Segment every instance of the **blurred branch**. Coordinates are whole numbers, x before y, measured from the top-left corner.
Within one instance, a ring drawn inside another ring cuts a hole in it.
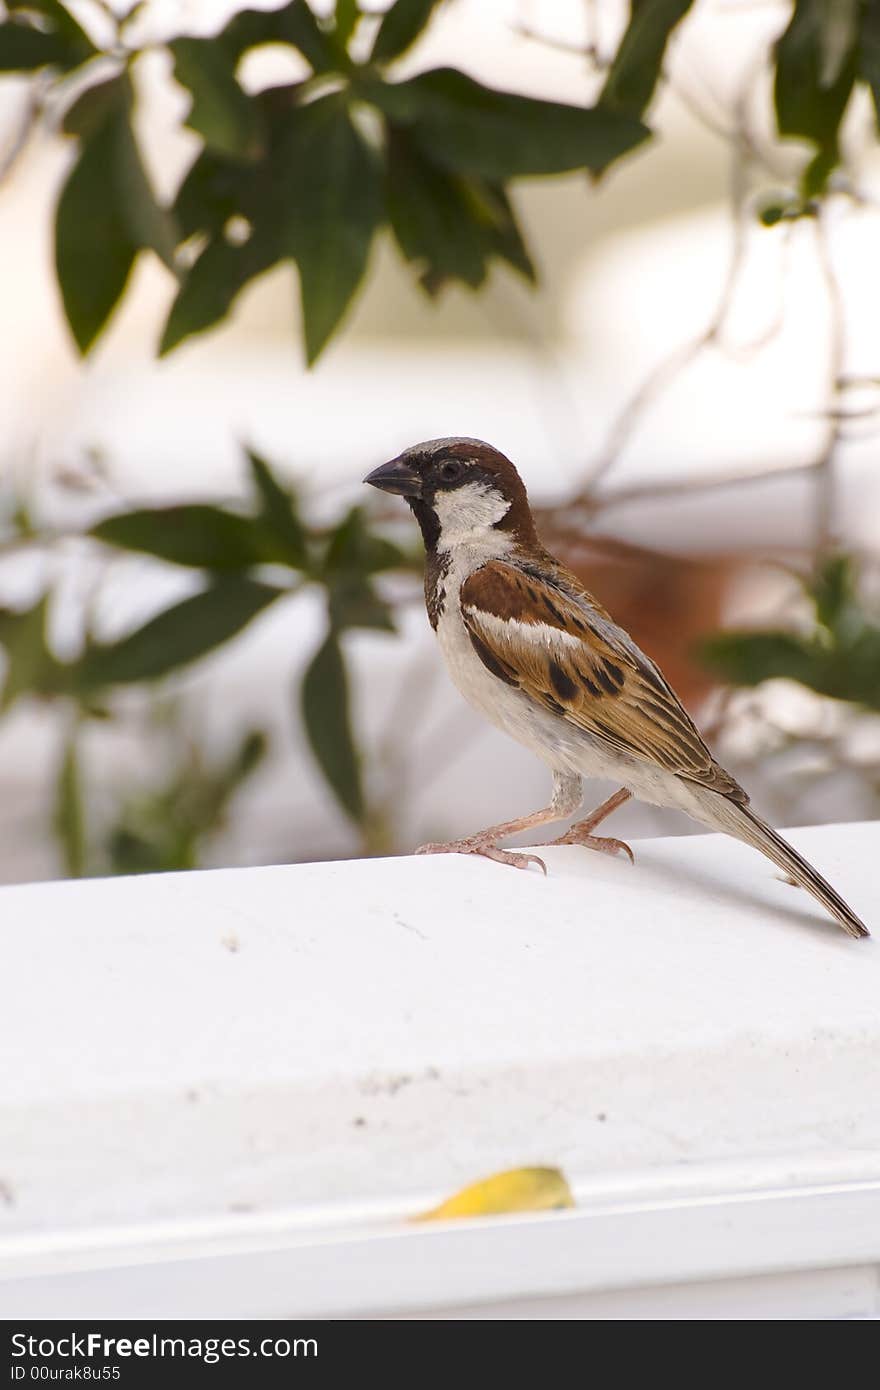
[[[729,125],[708,112],[701,97],[697,97],[681,80],[673,80],[666,68],[661,76],[667,88],[689,112],[700,125],[739,152],[745,163],[760,169],[778,179],[787,180],[789,172],[760,141],[752,126],[751,107],[756,86],[767,71],[770,54],[763,49],[749,67],[734,103],[733,120]],[[695,81],[700,82],[700,76],[695,73]]]
[[[589,472],[586,484],[576,501],[591,511],[602,504],[603,499],[594,497],[596,485],[613,467],[647,411],[702,351],[717,344],[728,317],[745,259],[747,237],[745,164],[741,151],[736,147],[731,155],[730,198],[733,222],[733,240],[725,278],[715,310],[706,328],[693,339],[676,349],[651,372],[628,399],[613,422],[605,443]]]
[[[657,482],[639,483],[605,490],[595,502],[595,507],[604,509],[650,499],[660,499],[697,493],[721,490],[735,486],[758,485],[784,477],[792,477],[812,473],[816,466],[815,461],[801,464],[781,464],[757,471],[746,473],[739,471],[724,473],[708,477],[693,477],[667,478]]]
[[[840,409],[840,392],[844,387],[845,328],[843,298],[829,243],[826,204],[821,200],[799,207],[799,215],[811,213],[815,218],[816,247],[829,305],[829,383],[827,404],[822,414],[828,425],[818,457],[799,466],[783,465],[757,473],[728,475],[706,479],[679,479],[606,490],[597,494],[597,486],[617,462],[647,413],[690,365],[707,349],[723,347],[722,338],[746,259],[748,230],[751,220],[748,196],[748,174],[753,165],[779,178],[780,170],[753,133],[749,114],[754,85],[767,66],[767,54],[763,51],[742,85],[730,128],[706,111],[701,100],[679,82],[672,82],[665,64],[661,78],[700,124],[730,146],[730,207],[734,233],[727,268],[714,313],[705,329],[664,358],[641,382],[617,414],[580,493],[566,504],[568,530],[574,531],[601,508],[653,497],[666,497],[748,483],[753,484],[796,473],[815,475],[815,551],[825,554],[834,544],[836,474],[835,463],[847,419],[856,416]],[[782,322],[782,308],[778,319],[744,350],[749,355],[759,350],[779,332]]]
[[[611,56],[602,55],[594,41],[587,44],[546,35],[526,24],[517,22],[512,25],[513,32],[518,36],[528,41],[538,43],[546,48],[572,56],[576,56],[586,60],[598,72],[607,71],[611,63]]]
[[[766,152],[761,149],[751,130],[749,108],[755,82],[768,63],[766,52],[750,69],[735,104],[733,124],[729,129],[707,113],[699,100],[679,83],[673,82],[664,63],[660,78],[701,125],[730,145],[730,204],[733,227],[732,245],[724,282],[713,314],[705,329],[672,352],[651,371],[625,403],[613,421],[604,444],[588,472],[587,481],[572,503],[588,517],[608,502],[607,495],[595,496],[596,485],[613,468],[646,413],[705,349],[719,346],[746,257],[749,220],[748,203],[748,165],[755,164],[777,174]],[[778,332],[782,322],[776,322],[747,349],[750,353],[758,350]],[[594,44],[578,48],[563,44],[567,51],[576,51],[593,63],[600,63]],[[518,31],[527,38],[542,39],[536,32],[520,25]],[[553,40],[542,40],[558,46]],[[634,493],[629,488],[627,498]]]

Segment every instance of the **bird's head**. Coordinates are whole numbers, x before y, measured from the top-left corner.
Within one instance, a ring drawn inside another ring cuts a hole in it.
[[[449,437],[416,444],[369,474],[364,481],[382,490],[405,497],[418,520],[427,548],[449,551],[460,545],[491,542],[494,536],[509,543],[534,543],[535,533],[524,485],[511,461],[487,443],[471,438]]]

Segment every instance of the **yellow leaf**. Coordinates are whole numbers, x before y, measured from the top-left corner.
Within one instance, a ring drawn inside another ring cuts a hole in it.
[[[574,1207],[575,1203],[567,1181],[559,1169],[545,1167],[514,1169],[499,1173],[463,1188],[438,1206],[414,1219],[425,1221],[490,1215],[521,1211],[533,1211]]]

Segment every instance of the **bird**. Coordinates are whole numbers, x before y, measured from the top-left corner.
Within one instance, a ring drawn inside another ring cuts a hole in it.
[[[422,845],[417,852],[476,854],[523,870],[536,863],[546,874],[546,865],[536,854],[502,848],[498,842],[516,834],[568,819],[581,808],[584,777],[612,779],[620,789],[551,844],[582,845],[604,853],[634,855],[625,841],[593,833],[604,819],[631,797],[659,806],[679,809],[711,830],[724,832],[759,850],[792,881],[807,890],[852,938],[869,936],[869,930],[832,886],[752,808],[746,791],[715,759],[687,711],[659,669],[583,584],[540,543],[524,485],[513,463],[492,445],[472,437],[444,437],[415,444],[368,474],[364,483],[407,500],[422,533],[426,555],[424,587],[427,613],[454,684],[471,706],[549,765],[553,778],[552,798],[545,808],[454,841]]]

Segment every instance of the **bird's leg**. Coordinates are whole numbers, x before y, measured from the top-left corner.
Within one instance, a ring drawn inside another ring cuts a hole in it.
[[[588,817],[572,825],[568,831],[552,843],[557,844],[573,844],[582,845],[605,853],[614,854],[622,852],[629,856],[630,861],[634,863],[634,855],[629,845],[621,840],[615,838],[594,836],[590,833],[610,814],[629,799],[632,794],[627,788],[621,788],[604,802]]]
[[[416,854],[451,853],[475,854],[525,870],[531,862],[537,864],[546,875],[546,865],[537,855],[516,851],[510,851],[499,848],[496,842],[511,835],[567,818],[581,804],[582,790],[581,778],[577,774],[554,772],[553,796],[549,806],[530,815],[494,826],[469,837],[448,843],[426,844],[416,850]]]

